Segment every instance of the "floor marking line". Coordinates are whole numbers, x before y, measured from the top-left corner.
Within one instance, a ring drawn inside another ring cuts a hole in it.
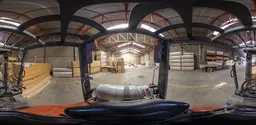
[[[202,88],[210,86],[206,84],[197,86],[186,86],[174,84],[167,84],[169,85],[181,88]]]

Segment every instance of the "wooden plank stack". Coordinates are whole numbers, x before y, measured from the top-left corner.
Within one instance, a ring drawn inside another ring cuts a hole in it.
[[[93,74],[101,72],[101,70],[100,61],[93,61],[92,63],[88,65],[88,72],[89,74]],[[72,76],[75,77],[80,77],[80,65],[79,61],[74,61],[71,63],[72,67]]]
[[[89,66],[89,70],[88,68],[89,74],[93,74],[101,72],[101,67],[100,62],[102,61],[93,61]]]
[[[75,77],[80,77],[80,65],[79,61],[72,61],[71,66],[72,64],[72,76]]]
[[[117,67],[118,65],[121,69],[121,73],[125,73],[125,71],[124,58],[122,57],[118,57],[117,60]]]
[[[50,64],[42,63],[25,63],[24,66],[24,70],[22,82],[23,83],[23,87],[27,88],[23,90],[23,96],[28,98],[40,91],[49,81],[49,80],[51,77],[50,73],[51,69],[51,68]],[[17,82],[19,75],[20,67],[20,63],[14,63],[12,64],[13,70],[13,77],[15,80],[15,82]]]

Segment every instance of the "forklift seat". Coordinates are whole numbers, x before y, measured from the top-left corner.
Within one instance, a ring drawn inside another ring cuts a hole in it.
[[[136,101],[120,101],[106,102],[98,103],[94,105],[85,106],[77,107],[71,107],[64,110],[65,114],[71,117],[76,118],[81,118],[85,120],[97,122],[126,122],[124,123],[131,122],[137,122],[135,123],[144,122],[150,122],[163,121],[172,118],[172,117],[180,114],[187,110],[189,108],[189,104],[181,102],[177,102],[162,100],[140,100]]]

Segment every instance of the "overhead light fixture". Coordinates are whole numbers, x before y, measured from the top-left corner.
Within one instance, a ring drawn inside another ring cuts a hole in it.
[[[128,51],[133,53],[135,54],[138,54],[138,52],[132,51]]]
[[[142,48],[144,48],[146,47],[138,43],[134,42],[131,44],[138,46]]]
[[[121,24],[117,25],[107,28],[107,30],[119,29],[128,28],[129,25],[127,24]]]
[[[138,52],[141,52],[139,50],[131,48],[131,50]]]
[[[231,22],[231,23],[224,25],[223,24],[220,28],[224,30],[225,29],[230,26],[238,22]],[[214,35],[218,35],[220,33],[218,31],[214,31],[213,34]]]
[[[145,24],[142,24],[140,27],[144,29],[148,30],[152,32],[155,32],[157,30],[155,29],[154,28],[149,26]],[[163,37],[164,37],[164,35],[160,33],[159,35]]]
[[[139,50],[132,48],[127,48],[125,49],[124,49],[119,52],[124,53],[130,52],[135,53],[136,53],[136,54],[140,52]]]
[[[132,42],[127,42],[129,43],[125,43],[117,46],[118,48],[121,47],[128,45],[132,44],[130,43]]]

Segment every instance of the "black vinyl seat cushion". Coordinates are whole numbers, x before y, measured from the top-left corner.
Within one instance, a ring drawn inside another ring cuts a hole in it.
[[[108,121],[108,122],[112,121],[119,122],[117,121],[130,122],[146,122],[144,121],[151,122],[165,120],[182,113],[188,109],[189,108],[189,104],[181,102],[177,102],[162,100],[141,100],[137,101],[126,101],[104,102],[93,105],[80,107],[74,107],[68,108],[65,110],[65,114],[71,117],[77,118],[81,118],[85,120],[94,121],[99,121],[103,122],[104,121]]]

